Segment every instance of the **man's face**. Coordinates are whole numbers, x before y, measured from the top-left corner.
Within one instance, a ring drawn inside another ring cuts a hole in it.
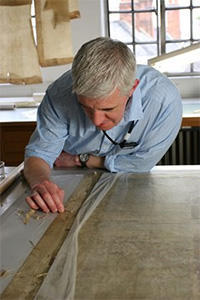
[[[79,95],[78,98],[80,104],[83,108],[86,113],[95,126],[101,130],[105,130],[105,131],[110,129],[117,125],[121,120],[123,117],[127,102],[130,96],[132,95],[133,91],[137,85],[136,86],[134,85],[128,96],[121,96],[119,91],[117,88],[110,96],[103,98],[100,99],[96,98],[94,99]]]

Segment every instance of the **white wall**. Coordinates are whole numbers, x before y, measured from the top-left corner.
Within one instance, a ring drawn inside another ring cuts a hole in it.
[[[171,78],[171,79],[174,83],[178,89],[183,99],[184,98],[198,98],[200,101],[200,77],[191,77],[185,76],[187,77],[181,77]]]

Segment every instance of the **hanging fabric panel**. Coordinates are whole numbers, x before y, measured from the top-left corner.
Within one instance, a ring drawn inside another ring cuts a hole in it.
[[[78,18],[80,17],[80,13],[78,7],[78,0],[58,0],[60,1],[54,0],[46,0],[45,2],[44,9],[53,9],[54,13],[55,21],[59,22],[64,21],[69,21],[69,17],[71,19]]]
[[[56,1],[37,0],[35,3],[36,18],[37,40],[37,46],[40,64],[43,67],[65,64],[71,63],[73,59],[73,55],[71,37],[71,30],[70,23],[68,1],[66,0]]]
[[[57,24],[63,22],[68,22],[69,20],[69,16],[68,1],[66,0],[58,0],[60,1],[52,0],[46,0],[44,6],[44,10],[52,10],[53,14],[53,18],[54,26],[56,27]]]
[[[38,83],[42,82],[40,67],[39,65],[37,51],[35,46],[31,22],[31,4],[27,5],[9,6],[4,6],[0,5],[0,28],[1,36],[0,59],[0,83],[5,83],[25,84]],[[0,4],[1,4],[6,1],[1,1]],[[18,1],[18,5],[21,2],[23,1]],[[14,3],[14,1],[10,1],[10,3]]]
[[[68,1],[69,5],[69,13],[70,19],[79,18],[80,18],[80,12],[78,6],[79,8],[78,4],[78,0],[68,0],[69,2]]]

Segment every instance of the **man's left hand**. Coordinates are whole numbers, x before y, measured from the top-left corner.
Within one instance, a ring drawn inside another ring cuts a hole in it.
[[[73,155],[69,153],[65,152],[62,152],[56,160],[55,159],[54,165],[57,167],[63,167],[68,168],[72,167],[81,166],[80,159],[79,161],[79,156],[77,155]]]
[[[63,168],[77,167],[77,166],[81,167],[81,164],[78,155],[73,155],[69,153],[63,151],[57,159],[55,160],[54,165],[57,167],[65,167]],[[90,155],[89,159],[86,164],[87,167],[90,168],[99,168],[104,169],[104,163],[105,157],[101,157]]]

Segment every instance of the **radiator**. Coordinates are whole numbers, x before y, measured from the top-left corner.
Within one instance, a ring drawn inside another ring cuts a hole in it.
[[[178,135],[172,145],[163,157],[158,164],[159,165],[187,165],[200,164],[200,127],[185,127],[180,130]]]

